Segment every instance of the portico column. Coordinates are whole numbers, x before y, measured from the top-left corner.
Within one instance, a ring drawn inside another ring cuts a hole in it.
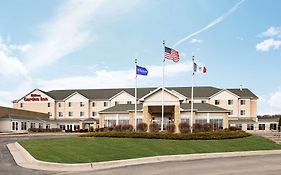
[[[116,114],[116,125],[120,124],[119,123],[119,116],[120,115]]]
[[[175,106],[174,109],[174,119],[175,129],[176,127],[175,132],[178,133],[179,133],[179,127],[178,126],[180,122],[180,106]]]

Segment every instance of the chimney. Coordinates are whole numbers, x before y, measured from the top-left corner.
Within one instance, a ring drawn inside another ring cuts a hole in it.
[[[242,89],[242,85],[240,85],[240,91],[244,90]]]

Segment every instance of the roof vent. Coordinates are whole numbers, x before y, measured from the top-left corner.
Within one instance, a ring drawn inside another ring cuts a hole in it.
[[[240,91],[242,91],[242,85],[240,85]]]

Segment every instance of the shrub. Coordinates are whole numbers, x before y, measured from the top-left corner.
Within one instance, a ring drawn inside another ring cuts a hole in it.
[[[178,127],[179,127],[180,134],[181,133],[186,133],[190,132],[190,127],[189,123],[185,122],[181,123],[180,123]]]
[[[159,132],[160,127],[159,124],[155,123],[151,123],[149,126],[149,131],[155,133],[155,132]]]
[[[241,138],[246,137],[252,135],[243,131],[225,131],[207,132],[187,133],[186,134],[168,133],[156,132],[152,133],[146,132],[116,132],[112,131],[114,132],[97,132],[80,135],[80,137],[104,137],[125,138],[135,138],[156,139],[162,139],[183,140],[215,140],[228,139]]]
[[[203,131],[205,132],[209,132],[213,131],[213,125],[209,123],[205,123],[204,125],[203,123]]]
[[[170,133],[174,133],[175,131],[175,124],[171,123],[169,123],[168,125],[167,123],[166,130],[166,131]]]
[[[122,125],[117,125],[114,127],[114,131],[121,132],[122,130]]]
[[[148,125],[145,123],[141,123],[137,124],[137,130],[139,131],[146,132],[148,128]]]
[[[63,131],[59,128],[46,129],[42,128],[30,128],[29,127],[28,132],[60,132]]]
[[[196,132],[202,132],[203,130],[203,125],[198,123],[194,123],[193,126],[193,131]]]
[[[129,124],[125,124],[127,125],[122,125],[121,127],[121,131],[133,131],[133,126]]]
[[[242,129],[235,127],[231,126],[227,129],[230,131],[238,131]]]

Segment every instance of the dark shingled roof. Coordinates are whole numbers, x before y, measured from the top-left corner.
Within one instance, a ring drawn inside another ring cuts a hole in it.
[[[237,95],[242,98],[253,98],[257,99],[258,97],[248,89],[244,88],[242,90],[238,89],[226,89],[233,93]]]
[[[35,121],[44,122],[49,121],[48,119],[44,119],[35,117],[27,116],[22,116],[8,115],[3,115],[5,116],[0,116],[0,121],[1,119],[4,120],[2,119],[17,120],[31,120]]]
[[[132,112],[135,108],[135,105],[133,104],[119,104],[114,106],[101,111],[98,113],[119,113],[117,112],[123,113],[127,113],[132,110]],[[143,108],[142,104],[138,104],[137,106],[137,110],[142,110],[142,106]]]
[[[239,118],[236,120],[231,120],[230,118],[229,123],[232,124],[239,124],[244,123],[253,124],[257,122],[253,119],[249,118]]]
[[[224,109],[207,103],[194,103],[194,108],[193,106],[194,111],[199,112],[229,112],[229,110]],[[180,105],[181,108],[186,111],[191,111],[191,104],[189,103],[184,103]]]
[[[42,113],[31,111],[18,109],[5,107],[0,106],[0,116],[10,115],[13,116],[26,116],[40,118],[46,120],[49,118],[48,114],[46,113]]]
[[[61,90],[53,90],[45,93],[54,99],[57,100],[62,100],[74,93],[77,92],[82,95],[89,99],[100,100],[107,100],[114,96],[115,95],[123,91],[124,91],[133,96],[134,96],[134,88],[119,88],[115,89],[83,89]],[[209,86],[204,86],[202,87],[194,87],[194,98],[208,98],[222,90],[218,88]],[[239,89],[228,89],[228,90],[242,98],[259,98],[248,89],[243,89],[242,91]],[[167,87],[167,89],[172,90],[174,90],[190,99],[191,97],[191,87]],[[146,95],[157,88],[139,88],[137,89],[138,95],[137,93],[138,98],[140,98]]]

